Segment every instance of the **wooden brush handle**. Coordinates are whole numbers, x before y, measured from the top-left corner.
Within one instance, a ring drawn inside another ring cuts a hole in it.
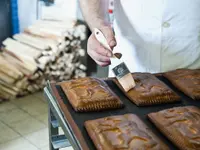
[[[112,52],[112,50],[109,45],[105,37],[101,31],[99,29],[95,28],[94,31],[96,39],[106,48]],[[118,58],[119,60],[122,56],[122,54],[120,53],[114,53],[113,56],[114,58]]]
[[[111,51],[112,51],[112,50],[109,45],[105,37],[101,31],[99,29],[95,28],[94,31],[96,39],[100,42],[103,46]]]

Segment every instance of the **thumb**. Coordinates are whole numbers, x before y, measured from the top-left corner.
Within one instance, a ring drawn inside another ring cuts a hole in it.
[[[105,37],[108,43],[112,50],[117,44],[114,34],[114,33],[111,27],[107,26],[106,26],[102,28],[101,29],[101,30]]]

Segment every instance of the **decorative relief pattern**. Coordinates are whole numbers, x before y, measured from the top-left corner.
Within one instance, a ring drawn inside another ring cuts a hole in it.
[[[180,97],[166,85],[161,81],[158,79],[153,75],[149,73],[134,73],[132,75],[136,83],[136,86],[128,92],[124,92],[129,98],[131,100],[137,105],[148,105],[164,103],[177,101],[180,100]],[[115,79],[114,78],[115,83],[123,90],[120,85],[118,81]]]
[[[88,77],[86,78],[82,78],[74,80],[63,82],[62,81],[61,86],[63,90],[68,98],[70,102],[75,109],[75,110],[80,111],[100,110],[110,108],[117,108],[122,106],[122,102],[119,99],[110,89],[106,83],[102,80],[94,78],[90,78]]]
[[[87,121],[85,124],[87,130],[90,136],[97,147],[97,149],[106,150],[130,150],[134,149],[143,150],[143,149],[148,150],[166,150],[168,149],[166,145],[159,140],[148,128],[136,115],[132,114],[128,114],[124,115],[118,116],[113,116],[99,119],[90,121]]]
[[[200,149],[200,110],[196,107],[192,106],[189,106],[185,107],[177,107],[165,110],[155,113],[150,114],[149,116],[155,124],[161,131],[165,129],[164,134],[170,138],[173,142],[177,144],[177,146],[186,147],[183,149]]]
[[[200,99],[200,71],[199,69],[195,70],[185,69],[179,69],[177,70],[165,73],[164,75],[167,79],[171,81],[173,85],[183,92],[187,95],[194,99]]]

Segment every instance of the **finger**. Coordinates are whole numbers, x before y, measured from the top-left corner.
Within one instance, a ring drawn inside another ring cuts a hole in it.
[[[113,31],[111,27],[108,26],[101,29],[101,31],[102,31],[104,35],[107,40],[108,43],[111,48],[115,47],[117,44]]]
[[[112,54],[111,50],[105,49],[105,48],[101,46],[99,47],[95,50],[96,52],[97,53],[106,57],[112,57],[113,54]]]
[[[93,39],[90,39],[94,42],[90,43],[89,47],[94,50],[99,54],[103,55],[104,56],[111,57],[112,56],[112,52],[109,50],[103,47],[97,40],[94,35],[94,33],[91,38]]]
[[[103,62],[95,61],[96,63],[102,67],[105,67],[111,64],[110,62]]]
[[[110,58],[106,56],[104,56],[100,54],[93,50],[92,50],[88,53],[90,53],[91,57],[95,60],[102,62],[109,62],[110,60]]]

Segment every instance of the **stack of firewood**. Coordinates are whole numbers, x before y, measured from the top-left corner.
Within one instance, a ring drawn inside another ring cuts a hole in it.
[[[24,30],[24,32],[16,35],[3,41],[1,50],[0,55],[0,99],[11,99],[20,96],[28,94],[40,90],[45,86],[46,80],[51,80],[58,81],[67,80],[71,78],[75,78],[82,77],[86,76],[86,66],[81,63],[80,58],[85,56],[85,50],[81,46],[81,42],[85,40],[86,36],[86,29],[85,25],[81,24],[77,24],[73,21],[67,22],[61,21],[39,20],[33,25]]]

